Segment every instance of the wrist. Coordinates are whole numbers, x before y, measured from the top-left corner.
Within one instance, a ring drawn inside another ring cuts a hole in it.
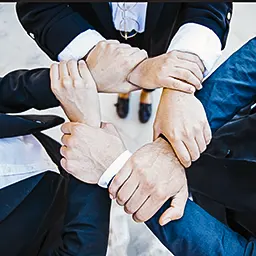
[[[140,87],[141,83],[141,81],[143,78],[143,68],[146,63],[148,59],[149,58],[147,58],[143,60],[137,64],[127,76],[126,80],[130,83],[135,86]]]

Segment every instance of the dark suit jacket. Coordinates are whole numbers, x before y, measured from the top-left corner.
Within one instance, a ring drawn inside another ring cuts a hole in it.
[[[29,3],[19,2],[17,5],[17,12],[19,20],[27,32],[51,59],[56,60],[59,53],[79,34],[89,29],[95,29],[107,39],[117,39],[124,42],[124,40],[115,29],[112,19],[111,10],[108,2],[100,3],[75,3],[71,2],[67,3]],[[150,56],[154,56],[165,53],[173,36],[182,24],[191,22],[203,25],[213,30],[220,39],[223,48],[224,48],[228,33],[230,20],[227,19],[227,13],[232,14],[232,3],[223,2],[217,3],[207,3],[203,2],[193,3],[170,2],[158,3],[148,3],[146,25],[141,47],[146,50]]]
[[[40,132],[60,124],[65,120],[57,116],[47,115],[43,116],[35,115],[10,115],[4,114],[24,111],[31,108],[42,109],[58,106],[59,103],[50,89],[49,74],[49,69],[37,69],[32,71],[23,70],[15,71],[0,79],[0,138],[32,134],[40,141],[51,158],[59,167],[61,175],[50,172],[38,175],[12,185],[0,190],[0,254],[4,256],[32,256],[36,255],[45,256],[63,256],[92,255],[97,256],[106,254],[108,240],[110,201],[107,190],[102,189],[98,186],[86,184],[65,173],[60,166],[60,144]]]

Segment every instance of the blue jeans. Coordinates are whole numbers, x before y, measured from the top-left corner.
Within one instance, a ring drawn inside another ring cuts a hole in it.
[[[146,223],[151,230],[166,247],[176,256],[216,256],[214,255],[237,256],[244,255],[248,256],[256,255],[256,241],[249,241],[226,226],[217,220],[193,202],[188,200],[183,218],[177,221],[173,221],[162,228],[158,223],[159,217],[170,205],[170,201],[166,202],[164,206]],[[213,133],[233,118],[236,113],[242,108],[253,102],[256,97],[256,37],[252,39],[236,52],[215,71],[203,84],[203,89],[195,95],[202,103],[204,107]]]

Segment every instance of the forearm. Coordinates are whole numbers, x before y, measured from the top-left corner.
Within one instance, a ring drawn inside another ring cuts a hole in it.
[[[58,101],[52,92],[50,86],[50,80],[49,69],[35,69],[33,70],[20,70],[14,71],[6,75],[2,78],[0,78],[0,112],[5,113],[12,113],[25,111],[32,108],[40,110],[60,106]]]

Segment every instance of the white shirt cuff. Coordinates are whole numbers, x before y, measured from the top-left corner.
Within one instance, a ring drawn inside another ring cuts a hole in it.
[[[97,43],[106,39],[97,32],[97,31],[90,29],[80,34],[71,41],[58,56],[58,60],[61,61],[67,61],[71,59],[79,60],[83,58]]]
[[[132,153],[127,150],[121,154],[108,168],[99,179],[98,184],[99,186],[104,188],[108,188],[108,186],[113,177],[118,173],[130,157],[131,157]]]
[[[206,69],[204,76],[206,76],[211,70],[218,59],[221,55],[221,44],[220,40],[216,34],[210,29],[202,25],[194,23],[187,23],[180,27],[178,31],[175,35],[171,42],[167,52],[174,50],[189,52],[197,55],[202,61]]]

